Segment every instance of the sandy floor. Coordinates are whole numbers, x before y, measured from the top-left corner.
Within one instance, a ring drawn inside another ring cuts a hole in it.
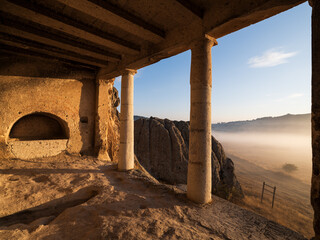
[[[0,239],[165,239],[303,239],[302,236],[284,227],[219,198],[215,196],[212,203],[202,206],[195,205],[187,200],[184,192],[175,188],[157,183],[139,171],[121,172],[116,171],[116,166],[88,157],[76,157],[62,154],[56,157],[30,160],[0,160]]]

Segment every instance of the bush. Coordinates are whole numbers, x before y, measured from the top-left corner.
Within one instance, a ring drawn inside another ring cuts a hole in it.
[[[298,168],[296,165],[287,163],[283,165],[282,168],[285,172],[291,173],[297,170]]]

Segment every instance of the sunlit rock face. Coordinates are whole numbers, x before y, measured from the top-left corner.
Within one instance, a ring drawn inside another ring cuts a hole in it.
[[[189,123],[182,121],[171,121],[167,119],[152,118],[149,119],[141,118],[135,121],[135,153],[139,161],[149,173],[159,180],[172,184],[187,184],[187,178],[189,139]],[[212,192],[217,195],[225,199],[242,198],[243,194],[241,187],[234,173],[234,165],[231,159],[226,157],[222,146],[213,136],[212,139]]]
[[[47,60],[41,60],[34,58],[19,58],[8,55],[6,60],[1,60],[0,71],[0,158],[8,159],[13,158],[30,159],[40,157],[56,156],[63,151],[74,154],[90,155],[94,154],[106,160],[116,161],[118,152],[119,132],[119,118],[116,108],[119,104],[119,99],[117,91],[113,86],[113,81],[106,81],[96,82],[95,72],[91,70],[85,70],[60,63]],[[100,103],[96,104],[99,96]]]

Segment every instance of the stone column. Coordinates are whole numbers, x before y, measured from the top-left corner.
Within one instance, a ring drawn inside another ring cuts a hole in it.
[[[110,90],[112,93],[113,83],[115,79],[113,78],[109,80],[102,79],[96,78],[96,97],[95,130],[94,153],[98,159],[107,160],[111,160],[108,151],[108,144],[107,127],[108,121],[110,121],[111,95]]]
[[[313,207],[314,211],[314,223],[315,239],[320,240],[320,0],[314,0],[310,1],[313,8],[312,11],[312,145],[313,165],[312,176],[311,199],[311,203]]]
[[[120,156],[118,164],[118,170],[123,171],[129,170],[134,168],[134,124],[133,105],[134,83],[134,75],[136,72],[136,70],[128,70],[130,69],[124,71],[121,82],[121,98],[120,131]]]
[[[211,176],[212,172],[211,167],[211,92],[212,86],[211,63],[211,49],[215,40],[206,37],[195,43],[192,48],[191,69],[190,83],[191,85],[191,99],[190,122],[189,155],[188,169],[187,186],[187,197],[191,200],[197,203],[205,203],[210,202],[211,198],[212,181]]]

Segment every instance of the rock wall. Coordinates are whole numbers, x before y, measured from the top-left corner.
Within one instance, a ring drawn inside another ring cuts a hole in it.
[[[117,161],[118,157],[119,150],[120,134],[120,125],[119,114],[116,108],[119,106],[120,101],[117,89],[113,87],[113,80],[111,81],[97,80],[96,87],[96,93],[97,97],[96,102],[97,105],[96,114],[95,145],[95,155],[100,159],[104,160]]]
[[[141,165],[153,176],[159,180],[172,184],[186,184],[187,180],[188,155],[189,143],[189,123],[181,121],[171,121],[167,119],[152,118],[149,119],[141,118],[135,121],[135,153]],[[212,188],[213,193],[225,199],[238,198],[243,198],[243,193],[241,187],[234,173],[234,165],[231,159],[227,158],[221,145],[213,136],[212,138]]]
[[[113,90],[113,80],[103,83],[105,91],[101,93],[104,97],[100,104],[103,108],[100,114],[105,127],[100,132],[105,131],[102,135],[97,135],[95,130],[97,118],[96,114],[97,108],[97,94],[96,71],[64,64],[58,62],[28,57],[8,56],[0,59],[0,158],[27,158],[55,155],[64,150],[72,154],[94,154],[95,138],[99,137],[104,144],[97,147],[106,149],[107,155],[104,160],[111,160],[116,157],[119,132],[117,125],[118,118],[116,108],[119,101],[116,90]],[[24,121],[25,125],[20,127],[34,127],[32,131],[20,131],[20,135],[36,131],[50,133],[50,129],[45,128],[52,126],[45,118],[41,119],[41,115],[51,117],[59,122],[67,134],[64,140],[51,138],[47,136],[45,138],[24,140],[17,138],[10,137],[10,133],[15,123],[25,116],[31,116],[28,121]]]
[[[66,150],[71,153],[89,153],[92,149],[93,140],[95,100],[94,99],[95,94],[94,83],[91,79],[68,79],[46,78],[11,76],[0,76],[0,105],[2,106],[0,109],[0,135],[1,141],[6,143],[10,142],[9,134],[13,125],[21,118],[30,114],[37,113],[51,114],[65,122],[69,137]],[[7,150],[11,156],[10,149]]]

